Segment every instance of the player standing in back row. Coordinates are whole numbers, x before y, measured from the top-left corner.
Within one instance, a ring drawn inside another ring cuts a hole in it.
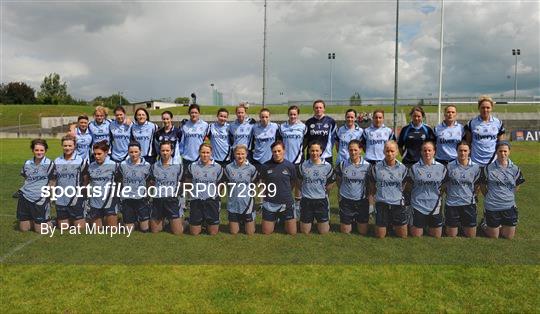
[[[334,119],[325,115],[325,102],[319,99],[314,101],[313,106],[314,116],[306,121],[307,132],[304,138],[304,147],[307,147],[308,144],[315,141],[321,143],[322,153],[321,158],[332,164],[333,160],[332,155],[334,133],[336,129],[336,123]],[[306,153],[307,159],[310,154]]]

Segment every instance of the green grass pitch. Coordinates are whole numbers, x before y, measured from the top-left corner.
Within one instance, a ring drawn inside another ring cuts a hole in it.
[[[134,233],[129,237],[55,235],[51,238],[33,233],[21,233],[16,230],[16,200],[10,197],[22,182],[19,172],[22,163],[31,156],[28,139],[20,140],[0,140],[0,217],[1,303],[5,311],[16,312],[42,311],[51,312],[219,312],[311,312],[320,311],[345,312],[374,311],[471,312],[537,312],[540,307],[539,290],[540,237],[538,230],[540,219],[538,190],[540,186],[540,143],[514,143],[511,158],[523,171],[526,181],[518,193],[519,223],[516,239],[512,240],[429,238],[403,240],[395,238],[378,239],[337,233],[338,221],[335,190],[331,196],[333,233],[323,236],[317,234],[289,236],[279,233],[268,236],[232,236],[226,233],[226,220],[222,214],[222,232],[216,236],[175,236],[169,233],[151,234]],[[59,141],[52,139],[47,156],[52,159],[61,153]]]

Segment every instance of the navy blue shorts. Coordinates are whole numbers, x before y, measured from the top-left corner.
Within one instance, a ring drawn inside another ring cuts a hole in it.
[[[339,211],[340,219],[340,223],[343,224],[349,225],[355,222],[358,223],[368,223],[369,219],[369,202],[367,199],[357,200],[352,200],[342,197],[339,202],[339,206],[340,212]]]
[[[154,164],[156,161],[156,156],[143,156],[144,160],[151,164]]]
[[[300,220],[302,223],[311,224],[315,219],[318,223],[329,222],[329,206],[328,199],[309,199],[303,197],[300,202]]]
[[[407,224],[408,220],[408,214],[405,206],[401,205],[392,205],[385,203],[380,202],[376,202],[375,206],[376,210],[376,225],[380,227],[386,227],[390,225],[397,226],[402,226]]]
[[[59,220],[63,220],[70,219],[77,220],[84,219],[85,217],[84,208],[83,204],[84,200],[83,198],[79,198],[74,206],[66,206],[56,205],[56,209],[57,219]]]
[[[499,211],[492,211],[486,210],[484,214],[485,214],[485,220],[488,227],[495,228],[502,226],[517,226],[518,222],[518,211],[516,207],[514,207],[507,210]]]
[[[220,225],[220,216],[219,218],[220,210],[220,203],[219,199],[209,199],[203,200],[197,199],[193,199],[190,203],[190,211],[189,224],[193,226],[197,226],[202,225],[203,221],[208,225]]]
[[[432,228],[442,227],[443,224],[442,219],[442,215],[439,213],[434,215],[424,214],[419,211],[415,209],[413,209],[413,225],[418,228],[423,228],[427,226],[428,226]]]
[[[262,219],[266,221],[275,222],[278,218],[285,221],[288,220],[295,219],[294,207],[292,206],[287,206],[285,210],[281,212],[272,212],[264,208],[263,207],[262,214]]]
[[[18,199],[17,210],[17,219],[20,221],[33,221],[36,223],[44,223],[49,221],[50,204],[47,200],[43,205],[38,205],[28,200],[21,194]]]
[[[151,213],[151,208],[146,199],[126,199],[122,201],[121,206],[123,222],[126,224],[132,224],[141,221],[145,221],[150,219]]]
[[[476,204],[469,204],[471,205],[457,206],[445,206],[445,225],[449,227],[460,227],[458,226],[467,227],[476,227],[477,223],[477,209]]]
[[[228,218],[229,222],[244,223],[253,222],[255,218],[256,214],[254,210],[252,213],[247,214],[243,214],[228,212]]]
[[[164,198],[153,198],[153,204],[151,214],[151,219],[156,220],[163,220],[164,218],[171,219],[175,219],[183,217],[183,211],[181,207],[179,198],[175,197],[166,197]]]
[[[90,208],[87,214],[87,218],[91,219],[102,218],[106,216],[115,215],[119,214],[118,213],[117,206],[115,203],[115,205],[109,208],[98,208],[90,207]]]

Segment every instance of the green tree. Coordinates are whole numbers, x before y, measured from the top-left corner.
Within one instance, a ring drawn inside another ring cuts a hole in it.
[[[177,104],[188,104],[189,102],[189,98],[187,97],[178,97],[173,101]]]
[[[350,105],[361,105],[362,102],[360,94],[357,92],[355,92],[350,98]]]
[[[95,98],[91,102],[92,105],[97,106],[105,106],[110,108],[113,109],[121,104],[122,106],[129,105],[130,103],[127,99],[122,96],[117,94],[113,94],[113,95],[107,97],[99,96]]]
[[[7,104],[32,104],[36,102],[35,94],[35,90],[24,82],[10,82],[7,84],[0,84],[0,103]]]
[[[52,73],[45,77],[40,87],[40,91],[38,92],[37,97],[39,103],[48,104],[56,104],[67,103],[72,100],[71,96],[67,94],[67,83],[61,81],[59,73]]]

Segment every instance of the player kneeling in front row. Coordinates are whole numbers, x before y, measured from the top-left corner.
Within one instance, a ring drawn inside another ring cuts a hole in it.
[[[137,222],[141,232],[149,232],[149,221],[151,212],[151,208],[145,195],[150,172],[151,164],[141,157],[141,145],[137,142],[130,142],[128,145],[128,158],[122,162],[119,167],[118,176],[124,190],[129,186],[130,192],[124,197],[122,193],[121,206],[124,225],[132,229]]]
[[[512,162],[509,158],[510,152],[510,143],[506,141],[497,142],[496,149],[496,160],[484,168],[482,191],[485,196],[484,200],[486,229],[485,230],[487,236],[491,238],[498,238],[500,234],[504,238],[511,239],[515,236],[516,228],[518,221],[518,213],[515,200],[515,193],[517,192],[519,185],[525,182],[519,167]]]
[[[17,218],[19,222],[19,229],[22,231],[28,231],[33,228],[36,232],[40,232],[41,224],[49,224],[50,203],[49,198],[41,196],[41,190],[43,186],[47,186],[52,178],[54,163],[45,156],[48,146],[47,142],[42,139],[33,139],[30,146],[35,157],[26,161],[20,173],[25,179],[23,186],[19,190],[20,195],[18,199],[17,212]]]
[[[339,188],[340,229],[344,233],[351,233],[352,229],[352,224],[356,223],[360,234],[365,236],[368,232],[369,210],[369,202],[367,197],[368,177],[371,164],[361,157],[361,142],[358,140],[351,140],[348,145],[349,155],[349,159],[341,161],[336,168],[336,177]]]
[[[171,232],[176,235],[181,235],[183,232],[183,208],[180,196],[178,194],[178,186],[181,180],[183,173],[183,168],[180,162],[174,164],[172,154],[173,144],[167,140],[160,143],[160,159],[151,166],[150,184],[154,186],[148,188],[148,194],[153,197],[150,227],[152,232],[156,233],[163,230],[163,223],[164,219],[168,219]],[[154,191],[157,193],[150,193]]]
[[[299,167],[298,175],[301,180],[301,192],[302,198],[300,204],[300,228],[302,233],[306,234],[310,233],[313,221],[317,220],[317,229],[320,234],[324,234],[328,233],[330,228],[329,223],[329,207],[328,192],[335,180],[332,165],[328,162],[320,159],[322,152],[321,144],[315,141],[309,144],[308,151],[310,158],[302,163]]]
[[[481,173],[480,166],[472,161],[470,157],[470,143],[463,141],[457,145],[457,159],[447,164],[447,172],[448,180],[446,186],[445,225],[446,235],[450,237],[456,237],[458,233],[458,227],[461,226],[465,237],[476,237],[477,215],[477,210],[476,203],[477,193],[480,187],[480,179]]]
[[[231,234],[237,234],[240,230],[240,225],[244,225],[246,234],[251,235],[255,233],[255,224],[254,195],[257,191],[254,188],[258,175],[256,168],[247,161],[247,147],[241,143],[234,148],[234,161],[227,165],[225,169],[225,173],[226,181],[232,184],[227,204],[229,226]]]
[[[407,238],[407,229],[408,215],[404,203],[403,191],[408,169],[407,167],[396,159],[398,148],[396,141],[388,141],[384,146],[384,159],[371,167],[370,179],[373,181],[370,185],[371,193],[375,197],[376,220],[376,237],[383,238],[386,236],[388,226],[392,225],[396,235],[402,238]]]
[[[442,233],[442,216],[440,211],[441,207],[442,190],[446,177],[446,166],[434,160],[435,152],[435,144],[430,141],[426,141],[421,146],[421,157],[419,161],[411,166],[409,170],[409,179],[412,186],[411,197],[411,205],[413,209],[413,225],[411,226],[410,233],[412,237],[419,237],[423,235],[423,230],[427,225],[429,228],[429,235],[440,239]]]
[[[63,192],[55,201],[56,205],[57,221],[58,226],[63,227],[69,226],[71,220],[75,226],[80,229],[85,226],[84,203],[84,197],[78,197],[77,193],[71,197],[71,188],[74,192],[82,184],[83,174],[86,170],[87,164],[82,157],[76,154],[76,138],[72,135],[66,135],[61,140],[63,151],[63,155],[55,159],[54,176],[55,186],[62,188]]]
[[[223,168],[212,159],[212,149],[211,145],[207,143],[202,143],[199,148],[199,160],[188,165],[185,178],[193,183],[194,190],[190,204],[190,218],[189,216],[190,232],[193,235],[199,235],[202,230],[202,223],[206,224],[208,235],[216,235],[219,231],[220,217],[219,219],[220,209],[220,200],[218,191],[218,187],[223,175]]]

